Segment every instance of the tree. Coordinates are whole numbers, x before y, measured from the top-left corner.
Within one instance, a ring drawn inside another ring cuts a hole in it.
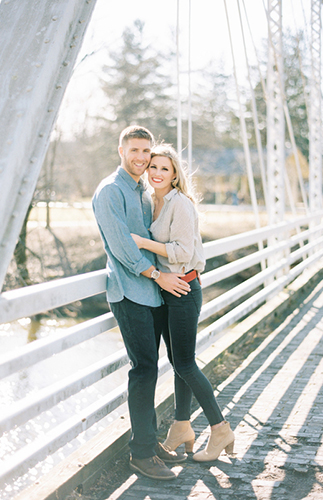
[[[304,156],[308,159],[309,155],[309,138],[308,117],[306,103],[306,94],[308,91],[307,83],[308,79],[305,73],[307,56],[305,49],[303,32],[300,32],[295,35],[289,34],[285,37],[284,44],[284,60],[285,82],[285,89],[288,106],[295,138],[296,144]],[[285,136],[288,137],[288,131]]]
[[[231,110],[228,95],[228,91],[231,84],[231,77],[225,74],[221,65],[210,64],[209,66],[201,71],[198,87],[198,91],[194,92],[192,98],[192,136],[193,148],[210,149],[221,149],[228,146],[232,142],[230,136],[230,130]],[[186,127],[183,127],[184,133],[186,132]]]
[[[307,159],[309,154],[308,123],[308,118],[306,104],[307,83],[306,68],[307,55],[305,50],[303,33],[294,35],[289,32],[283,37],[284,57],[284,72],[283,83],[288,109],[292,124],[296,145]],[[266,125],[266,100],[260,80],[255,86],[254,90],[260,129],[263,144],[266,144],[266,136],[267,132]],[[250,140],[250,145],[255,146],[256,144],[253,121],[251,117],[251,101],[249,100],[247,104],[248,117],[246,121]],[[286,124],[286,141],[289,141],[289,132]]]
[[[176,127],[174,98],[172,94],[172,81],[166,72],[171,58],[167,57],[144,44],[144,24],[138,20],[134,22],[133,30],[127,27],[122,34],[122,45],[118,50],[109,54],[110,63],[105,65],[103,69],[106,76],[102,79],[102,88],[108,100],[108,117],[102,117],[104,124],[101,134],[107,138],[106,147],[114,151],[113,157],[116,156],[116,146],[119,134],[125,127],[134,124],[142,125],[151,130],[156,137],[160,137],[169,142],[174,143],[176,136]]]

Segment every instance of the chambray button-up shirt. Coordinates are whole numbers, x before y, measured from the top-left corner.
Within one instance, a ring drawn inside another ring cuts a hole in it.
[[[140,274],[152,265],[156,265],[156,259],[154,254],[144,249],[139,250],[129,233],[134,233],[146,238],[151,238],[149,228],[152,221],[152,207],[150,195],[146,191],[141,179],[138,184],[121,166],[116,171],[101,182],[94,195],[92,202],[93,208],[108,259],[107,264],[108,277],[107,282],[107,301],[112,302],[119,302],[125,297],[134,302],[147,306],[158,307],[162,302],[159,286],[152,280]]]

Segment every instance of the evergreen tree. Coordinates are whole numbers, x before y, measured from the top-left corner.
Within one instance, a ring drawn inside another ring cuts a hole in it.
[[[173,86],[169,76],[165,74],[169,60],[163,55],[144,44],[143,35],[144,25],[140,20],[136,20],[132,29],[128,27],[123,31],[121,47],[117,51],[109,53],[110,63],[104,66],[105,77],[102,81],[102,88],[108,100],[108,118],[104,117],[104,124],[101,135],[106,138],[105,147],[116,151],[119,133],[126,127],[132,124],[138,124],[147,127],[155,136],[168,142],[175,143],[176,137],[176,108],[172,94]]]
[[[230,145],[231,141],[230,130],[231,110],[228,95],[231,84],[231,77],[225,74],[221,65],[212,64],[200,71],[200,77],[198,80],[198,91],[193,92],[192,99],[192,136],[193,148],[206,149],[221,149]],[[187,127],[184,120],[183,127],[184,138],[187,131]]]

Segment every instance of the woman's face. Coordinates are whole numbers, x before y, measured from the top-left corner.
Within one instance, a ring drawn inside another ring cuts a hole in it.
[[[170,158],[162,156],[156,156],[151,159],[150,164],[148,168],[148,179],[151,186],[155,189],[162,189],[169,192],[173,189],[171,184],[172,180],[176,177],[172,163]]]

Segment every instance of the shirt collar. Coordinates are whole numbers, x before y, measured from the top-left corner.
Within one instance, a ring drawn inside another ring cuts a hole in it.
[[[138,183],[134,180],[128,172],[121,166],[117,167],[118,176],[119,174],[122,178],[128,185],[132,190],[135,190],[139,185],[140,190],[142,190],[142,191],[146,189],[145,185],[142,179],[140,178]]]
[[[176,194],[179,191],[175,188],[174,187],[171,191],[164,196],[164,200],[170,201]]]

